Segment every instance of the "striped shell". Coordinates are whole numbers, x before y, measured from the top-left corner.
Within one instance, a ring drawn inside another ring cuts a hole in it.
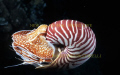
[[[95,35],[92,30],[88,26],[81,22],[73,20],[59,20],[61,21],[57,21],[49,25],[48,29],[47,30],[47,35],[46,37],[47,41],[50,41],[50,43],[55,44],[61,45],[65,46],[64,50],[60,52],[58,56],[54,61],[52,64],[52,66],[61,68],[65,68],[70,69],[75,68],[79,66],[88,60],[93,53],[95,49],[96,45],[96,40]]]
[[[61,20],[53,23],[48,26],[46,25],[40,25],[37,29],[31,30],[24,30],[16,32],[12,35],[12,37],[13,41],[12,46],[16,53],[16,54],[20,56],[24,62],[20,64],[11,66],[7,66],[10,67],[29,64],[33,65],[37,68],[52,69],[50,68],[65,69],[70,69],[75,68],[79,66],[85,62],[90,58],[94,51],[96,46],[96,40],[95,35],[91,29],[85,24],[81,22],[73,20]]]

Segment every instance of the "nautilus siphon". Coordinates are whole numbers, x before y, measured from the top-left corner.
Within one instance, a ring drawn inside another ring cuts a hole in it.
[[[14,33],[12,36],[13,41],[12,46],[16,53],[16,54],[20,56],[23,61],[23,63],[19,65],[24,65],[29,64],[33,65],[37,68],[41,68],[46,69],[50,68],[65,69],[71,69],[75,68],[79,66],[85,62],[90,58],[94,51],[96,46],[96,38],[94,33],[91,29],[90,27],[83,23],[75,20],[61,20],[57,21],[52,23],[53,24],[47,25],[43,24],[38,27],[37,29],[31,30],[22,30]]]

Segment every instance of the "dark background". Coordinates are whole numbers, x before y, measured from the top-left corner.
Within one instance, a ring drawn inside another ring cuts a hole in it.
[[[118,33],[120,29],[118,23],[116,23],[118,19],[114,21],[111,19],[116,19],[117,14],[118,12],[114,10],[117,9],[117,4],[114,5],[113,1],[93,0],[0,0],[0,71],[1,75],[5,74],[8,75],[16,74],[17,75],[47,75],[96,75],[102,75],[107,74],[113,72],[112,68],[113,69],[117,69],[112,67],[119,61],[117,61],[118,53],[116,50],[120,50],[116,47],[113,48],[114,45],[119,47],[119,44],[117,44],[119,38]],[[4,67],[21,63],[23,62],[15,58],[20,58],[19,56],[15,54],[15,53],[11,47],[12,42],[11,35],[15,32],[21,30],[31,30],[38,27],[35,26],[31,28],[30,24],[49,24],[53,22],[58,20],[62,20],[63,19],[70,19],[77,20],[83,22],[87,24],[92,24],[91,28],[94,32],[96,36],[97,44],[94,54],[101,54],[101,58],[92,58],[90,59],[85,63],[77,68],[70,70],[65,71],[61,71],[55,72],[57,71],[51,71],[35,70],[33,66],[30,65],[7,68],[5,69]]]

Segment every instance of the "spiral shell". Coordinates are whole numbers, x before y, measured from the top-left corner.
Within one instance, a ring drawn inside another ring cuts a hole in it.
[[[65,46],[65,49],[62,51],[61,51],[59,55],[56,59],[52,64],[52,66],[58,67],[61,68],[66,68],[70,69],[75,68],[82,64],[90,58],[90,57],[93,53],[95,49],[96,45],[96,40],[95,35],[92,30],[88,26],[81,22],[72,20],[59,20],[61,21],[57,21],[48,26],[47,32],[46,39],[51,42],[49,43],[61,45]]]
[[[85,24],[81,22],[73,20],[61,20],[53,23],[48,26],[46,25],[40,25],[37,29],[31,30],[25,30],[19,31],[13,34],[12,37],[13,41],[12,46],[16,53],[22,58],[24,62],[22,64],[18,64],[20,65],[24,65],[29,64],[33,65],[37,68],[42,68],[46,69],[50,68],[67,69],[71,69],[75,68],[79,66],[85,62],[90,58],[94,51],[96,46],[96,40],[95,35],[91,29]],[[14,65],[17,66],[19,66],[18,65]],[[7,66],[10,67],[12,66]]]

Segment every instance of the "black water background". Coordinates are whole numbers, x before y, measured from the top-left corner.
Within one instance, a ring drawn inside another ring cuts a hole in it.
[[[40,9],[33,9],[36,7],[30,8],[29,5],[29,1],[25,1],[21,2],[23,3],[27,6],[25,6],[28,10],[29,11],[25,11],[27,15],[30,20],[30,22],[26,24],[25,22],[29,22],[24,20],[22,25],[22,23],[18,24],[16,22],[16,27],[15,25],[11,25],[12,27],[12,29],[7,32],[5,32],[3,26],[1,26],[0,31],[1,29],[0,46],[0,70],[1,74],[3,73],[7,75],[8,74],[13,75],[11,74],[22,75],[39,75],[37,74],[44,75],[42,74],[47,75],[70,75],[103,75],[107,71],[108,73],[107,69],[111,68],[110,66],[114,66],[112,64],[106,69],[106,67],[105,63],[107,63],[109,64],[115,61],[116,61],[113,56],[107,56],[112,54],[108,54],[112,52],[117,48],[112,49],[112,51],[110,47],[113,46],[110,44],[115,44],[115,42],[113,40],[120,38],[116,37],[115,39],[111,36],[115,36],[115,33],[114,35],[113,31],[118,32],[119,28],[116,28],[114,29],[115,24],[112,25],[112,26],[107,23],[112,21],[110,19],[108,22],[107,16],[110,12],[108,13],[109,10],[107,9],[111,9],[112,12],[114,10],[110,7],[108,6],[107,8],[107,4],[110,5],[112,5],[104,1],[90,0],[45,0],[46,6],[43,10],[42,14],[40,17],[39,14],[35,13],[35,16],[33,14],[31,17],[35,19],[32,19],[30,17],[32,11],[37,11]],[[18,58],[20,57],[16,55],[14,51],[10,50],[12,49],[10,46],[12,42],[11,37],[12,33],[13,33],[16,31],[27,29],[33,29],[37,27],[30,27],[30,24],[38,23],[49,24],[57,20],[61,20],[62,19],[72,19],[77,20],[83,22],[87,24],[92,24],[92,28],[96,36],[97,41],[97,45],[96,49],[94,53],[96,54],[100,54],[103,56],[100,58],[92,58],[86,62],[86,63],[75,69],[66,71],[54,72],[50,72],[38,70],[35,70],[33,66],[27,65],[29,66],[22,66],[5,69],[3,68],[6,66],[7,66],[21,63],[22,62],[14,58],[16,57]],[[13,19],[8,19],[8,23],[11,24],[13,24],[11,20]],[[109,59],[111,59],[110,63],[106,61]],[[113,14],[108,15],[111,16],[110,18],[114,17],[112,16]],[[25,8],[22,6],[18,7],[21,8]],[[12,7],[8,7],[11,8],[9,11],[12,10]],[[6,2],[4,0],[4,5]],[[39,21],[39,19],[44,19]],[[7,5],[6,3],[6,7],[8,8]],[[13,12],[11,13],[16,13],[17,12]],[[114,54],[117,55],[117,54],[118,53]],[[37,18],[35,17],[36,16],[37,16]],[[13,14],[9,14],[11,15]],[[24,16],[24,13],[23,14]],[[24,25],[25,24],[27,25]],[[9,27],[8,28],[9,30]]]

